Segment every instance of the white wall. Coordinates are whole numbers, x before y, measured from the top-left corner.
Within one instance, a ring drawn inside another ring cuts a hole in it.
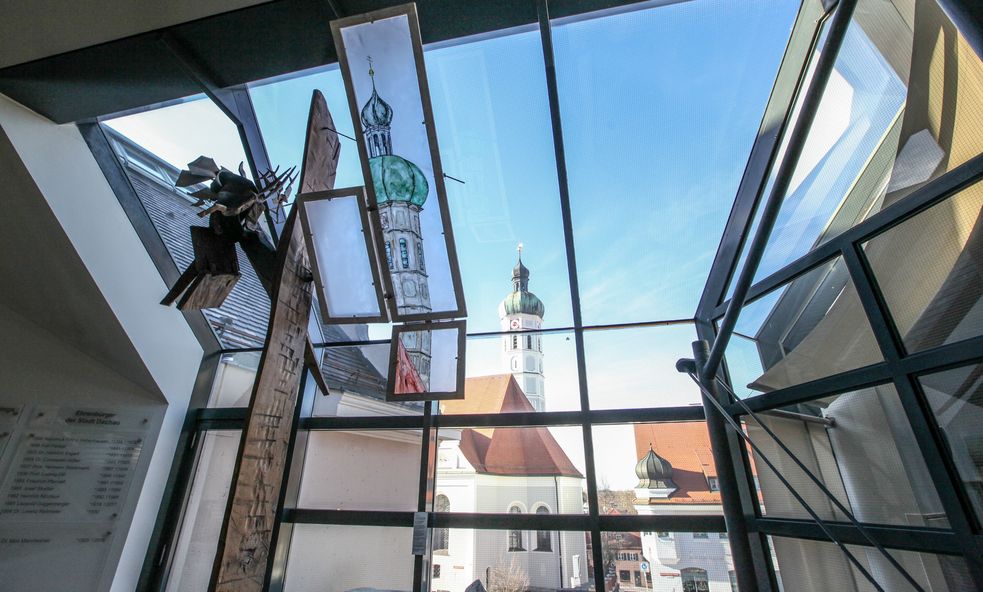
[[[58,126],[0,95],[0,126],[16,153],[19,163],[0,162],[0,166],[23,166],[75,252],[64,257],[78,257],[93,282],[129,341],[115,346],[132,350],[133,364],[143,363],[139,371],[151,376],[158,406],[167,405],[155,446],[144,451],[150,455],[143,486],[134,488],[135,508],[111,589],[133,591],[138,579],[185,414],[202,355],[201,348],[180,312],[157,304],[167,288],[76,127],[70,125]],[[30,265],[30,249],[45,249],[44,237],[39,237],[38,244],[24,245],[24,265]],[[126,376],[134,374],[134,368],[115,367],[111,370]],[[14,369],[29,383],[41,376]],[[145,405],[147,399],[134,391],[133,399]],[[73,400],[72,391],[59,393],[64,400]],[[60,296],[70,302],[74,294],[68,292]],[[98,343],[98,332],[86,338]],[[84,317],[77,324],[86,326]]]

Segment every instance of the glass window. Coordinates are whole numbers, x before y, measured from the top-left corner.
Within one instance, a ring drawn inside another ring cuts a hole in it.
[[[681,579],[683,592],[709,592],[709,580],[706,570],[699,568],[685,568],[681,570]]]
[[[551,532],[546,530],[538,530],[536,534],[536,551],[552,551],[552,541]],[[536,510],[536,514],[545,515],[550,513],[549,509],[544,505],[540,505]]]
[[[405,528],[300,524],[291,526],[289,555],[284,578],[284,591],[299,592],[314,590],[329,592],[344,592],[359,589],[396,590],[411,590],[413,581],[412,528]],[[371,560],[367,561],[366,550],[370,550]]]
[[[978,254],[983,247],[983,184],[978,183],[865,243],[864,251],[907,350],[915,352],[983,334],[983,306],[980,301],[983,290],[983,259]]]
[[[394,270],[392,247],[391,242],[387,241],[383,244],[385,244],[385,248],[388,267],[390,271]]]
[[[709,490],[706,474],[716,472],[706,422],[676,422],[594,425],[592,431],[595,459],[604,459],[595,465],[598,482],[599,513],[606,514],[674,515],[679,514],[721,515],[722,511],[720,492]]]
[[[660,5],[560,21],[552,26],[583,318],[586,325],[690,317],[695,310],[764,110],[797,8],[797,3],[759,4],[714,0]]]
[[[693,538],[696,539],[709,539],[709,537],[708,533],[702,532],[694,532],[693,534]]]
[[[303,453],[304,463],[297,504],[298,508],[342,510],[389,510],[416,511],[422,436],[420,430],[370,430],[366,431],[314,430],[298,432],[296,450]],[[344,472],[344,479],[339,478],[339,471]]]
[[[521,530],[515,529],[509,531],[508,540],[508,551],[524,551],[525,549],[523,543],[523,534]],[[518,506],[514,505],[509,508],[509,514],[519,514],[523,512]]]
[[[173,558],[168,571],[166,592],[208,589],[216,550],[216,542],[220,536],[237,456],[241,432],[231,431],[210,431],[203,433],[193,478],[175,544]]]
[[[401,264],[403,269],[409,269],[409,256],[407,247],[407,243],[406,239],[400,238],[399,241],[399,245]]]
[[[743,397],[783,388],[876,363],[883,359],[853,283],[842,260],[837,259],[816,268],[745,306],[740,313],[733,337],[727,348],[727,366],[736,395]]]
[[[514,427],[439,429],[435,493],[447,496],[455,512],[472,513],[502,513],[508,506],[508,511],[525,513],[538,506],[545,506],[554,514],[586,514],[585,502],[586,483],[584,475],[583,436],[581,426],[564,427]],[[513,541],[526,550],[525,542],[520,538]]]
[[[213,158],[218,165],[235,171],[246,158],[237,129],[218,107],[208,99],[196,97],[179,104],[105,121],[103,128],[135,191],[172,260],[180,271],[187,269],[194,259],[190,228],[207,226],[209,220],[196,215],[202,210],[190,194],[197,187],[179,188],[174,186],[181,170],[201,155]],[[221,307],[202,310],[223,348],[261,347],[267,334],[269,297],[242,249],[237,247],[237,255],[241,276]],[[243,164],[249,177],[248,164]]]
[[[321,361],[322,375],[329,388],[329,394],[316,394],[313,398],[312,415],[316,417],[335,417],[422,415],[425,403],[404,401],[386,401],[386,389],[388,380],[390,344],[388,340],[384,343],[377,343],[354,346],[324,346]],[[369,337],[367,325],[325,325],[325,330],[329,339],[333,341],[365,340]]]
[[[945,435],[945,443],[963,482],[967,494],[978,519],[983,521],[983,430],[979,427],[983,425],[983,364],[976,364],[921,377],[920,381],[938,424]]]
[[[894,3],[862,0],[850,25],[798,163],[756,278],[763,278],[821,244],[983,151],[983,123],[971,113],[983,98],[983,65],[935,1],[917,2],[902,9]]]
[[[765,411],[760,418],[860,522],[911,525],[945,528],[948,522],[927,467],[893,385],[883,385],[834,396],[787,408],[793,415],[770,415]],[[746,421],[746,432],[823,520],[848,520],[754,421]],[[762,513],[770,517],[808,518],[808,514],[755,453],[755,459],[763,503]]]
[[[437,528],[433,530],[433,552],[447,551],[449,543],[449,528]],[[449,500],[446,495],[438,494],[435,499],[434,508],[434,512],[450,512],[451,509]],[[439,570],[434,573],[439,573]],[[434,576],[439,578],[439,575]]]
[[[506,333],[499,335],[469,338],[467,342],[465,396],[463,400],[443,401],[439,404],[443,414],[527,412],[536,411],[567,411],[580,409],[580,392],[574,339],[572,332],[560,332],[541,335],[542,352],[519,349],[522,343],[519,335]],[[549,361],[548,366],[543,363],[544,359]]]
[[[675,361],[682,357],[692,357],[692,343],[696,338],[695,327],[689,323],[676,325],[610,330],[588,331],[584,334],[585,359],[587,366],[587,381],[591,409],[642,408],[700,404],[700,392],[689,376],[675,371]]]
[[[528,30],[469,42],[430,48],[425,52],[426,67],[447,190],[468,313],[469,329],[476,332],[506,329],[512,313],[529,314],[528,320],[538,317],[537,326],[571,327],[572,311],[542,48],[538,30]]]
[[[688,590],[704,592],[730,589],[730,574],[734,569],[728,541],[711,538],[694,540],[687,536],[679,537],[668,536],[658,537],[649,532],[601,532],[602,554],[605,564],[605,588],[606,592],[625,591],[626,585],[659,591],[677,591]]]
[[[862,573],[854,567],[839,548],[831,542],[806,540],[778,537],[770,537],[783,590],[802,592],[826,592],[834,590],[875,590]],[[975,589],[964,560],[960,557],[895,550],[888,551],[924,589],[934,592],[953,592]],[[885,590],[910,591],[914,590],[898,571],[875,548],[847,545],[848,549],[877,580],[878,584]]]

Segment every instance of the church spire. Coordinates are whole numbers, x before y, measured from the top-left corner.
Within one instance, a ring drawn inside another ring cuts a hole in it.
[[[390,128],[393,116],[393,108],[381,98],[376,90],[374,69],[371,56],[367,58],[369,65],[369,73],[372,83],[372,94],[361,110],[360,117],[363,127],[370,158],[392,154],[392,146]]]

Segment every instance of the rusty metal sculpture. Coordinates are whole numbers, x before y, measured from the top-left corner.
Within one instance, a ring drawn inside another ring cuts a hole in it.
[[[277,170],[260,175],[259,186],[246,177],[241,162],[238,174],[217,165],[213,159],[201,155],[181,172],[176,183],[176,187],[192,187],[208,183],[189,194],[199,199],[194,206],[205,206],[198,216],[209,216],[209,227],[191,227],[191,235],[195,258],[161,302],[165,306],[177,301],[177,307],[182,310],[212,308],[222,305],[240,277],[238,260],[235,245],[240,244],[251,260],[256,257],[264,261],[272,261],[274,247],[263,233],[260,225],[269,200],[279,209],[287,202],[296,176],[295,166],[280,174]],[[260,275],[265,287],[269,290],[272,278]]]

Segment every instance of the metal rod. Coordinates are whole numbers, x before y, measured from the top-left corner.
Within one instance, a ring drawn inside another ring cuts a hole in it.
[[[751,242],[745,264],[738,277],[733,294],[708,357],[706,365],[701,368],[701,378],[709,380],[715,377],[765,249],[783,202],[783,197],[789,186],[823,96],[826,84],[830,77],[858,0],[840,0],[832,18],[826,43],[818,59],[813,78],[806,90],[799,117],[791,132],[785,157],[779,165],[772,190],[763,208],[758,230]]]
[[[726,383],[718,378],[717,381],[743,409],[790,458],[837,508],[847,517],[850,522],[872,546],[876,548],[901,574],[913,587],[917,592],[924,592],[924,590],[894,557],[889,554],[883,546],[872,537],[851,512],[791,450],[785,444],[772,429],[760,420],[759,416],[748,407],[746,403],[729,388]],[[720,411],[726,415],[726,411],[720,405]]]
[[[778,409],[759,412],[760,415],[765,415],[811,423],[822,425],[828,428],[835,427],[836,423],[834,418],[830,417],[820,417]]]
[[[758,454],[758,458],[767,465],[786,488],[812,518],[828,538],[845,554],[848,559],[871,583],[879,592],[886,592],[852,553],[832,532],[826,524],[772,462],[748,436],[702,383],[694,372],[686,372],[691,378],[701,391],[705,400],[709,401],[711,404],[738,435],[743,440]]]

